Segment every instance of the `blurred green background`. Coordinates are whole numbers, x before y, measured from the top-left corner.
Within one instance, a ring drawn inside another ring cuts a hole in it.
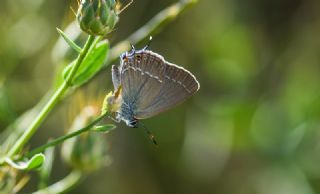
[[[112,164],[91,174],[70,193],[119,194],[213,194],[217,193],[250,194],[311,194],[320,193],[320,24],[320,0],[200,0],[196,5],[184,13],[153,37],[151,50],[160,53],[169,61],[180,65],[190,70],[198,79],[201,85],[200,91],[183,104],[167,112],[143,122],[155,135],[160,145],[157,149],[149,141],[142,130],[128,128],[122,122],[117,129],[106,135],[108,144],[108,154],[112,159]],[[16,0],[1,0],[0,13],[0,127],[2,131],[21,114],[35,105],[53,84],[56,70],[75,56],[72,52],[65,54],[65,50],[56,43],[59,37],[55,27],[63,29],[75,18],[69,6],[76,8],[77,1]],[[175,1],[169,0],[137,0],[120,15],[120,20],[116,30],[110,35],[111,46],[125,38],[140,27],[161,10]],[[49,117],[32,140],[32,147],[42,144],[49,138],[61,136],[72,121],[72,117],[67,113],[78,103],[76,97],[68,97]],[[97,100],[99,104],[102,96],[112,89],[110,66],[82,89],[89,101]],[[60,159],[59,150],[56,150],[56,158],[50,183],[56,182],[67,174],[69,169]],[[32,178],[24,190],[27,193],[35,190],[37,178]],[[145,44],[140,44],[136,48],[142,48]]]

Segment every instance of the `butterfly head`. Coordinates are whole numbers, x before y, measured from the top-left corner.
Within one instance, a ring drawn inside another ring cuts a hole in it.
[[[120,61],[122,62],[124,62],[129,61],[127,60],[135,56],[136,53],[140,51],[138,49],[137,51],[133,45],[131,45],[131,50],[129,51],[123,52],[120,56]]]

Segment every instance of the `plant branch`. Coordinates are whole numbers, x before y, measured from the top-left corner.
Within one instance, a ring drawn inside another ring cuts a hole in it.
[[[55,146],[55,145],[59,144],[68,139],[76,136],[84,132],[88,131],[92,128],[106,116],[108,115],[108,113],[104,113],[98,117],[85,127],[73,132],[60,137],[49,142],[43,145],[38,147],[27,153],[25,157],[29,158],[38,153],[42,152],[49,147]]]
[[[95,37],[93,36],[89,36],[86,43],[84,47],[80,53],[75,64],[72,68],[69,74],[66,79],[57,90],[45,105],[37,116],[26,130],[9,151],[7,155],[7,156],[11,158],[20,151],[22,147],[26,144],[36,131],[50,112],[51,112],[54,107],[59,101],[68,88],[72,86],[72,80],[76,73],[83,60],[87,54],[94,41]]]

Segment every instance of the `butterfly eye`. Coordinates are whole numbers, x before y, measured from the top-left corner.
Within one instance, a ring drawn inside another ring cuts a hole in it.
[[[140,62],[142,57],[139,53],[137,56],[136,54],[136,58],[138,62]]]
[[[126,61],[127,61],[127,55],[125,53],[121,55],[121,60]]]

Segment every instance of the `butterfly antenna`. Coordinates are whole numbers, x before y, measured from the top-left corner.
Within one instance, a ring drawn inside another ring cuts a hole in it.
[[[147,127],[140,122],[139,125],[140,126],[144,129],[145,133],[147,134],[149,138],[157,148],[158,146],[158,144],[153,133],[149,130],[148,129]]]
[[[130,43],[131,48],[134,52],[135,50],[135,49],[134,45]]]
[[[135,49],[134,45],[130,43],[131,48],[130,55],[133,54],[135,54],[136,49]]]
[[[147,44],[143,49],[143,50],[147,50],[149,47],[152,41],[152,36],[149,36],[149,40]]]

